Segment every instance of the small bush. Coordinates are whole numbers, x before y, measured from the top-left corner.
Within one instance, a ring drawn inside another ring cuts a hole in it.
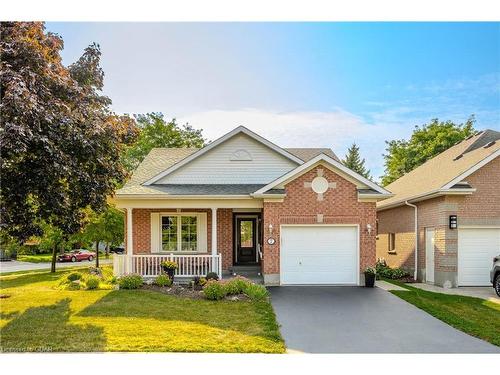
[[[156,285],[161,287],[170,286],[172,285],[172,280],[167,276],[169,275],[161,274],[155,278],[154,283]]]
[[[73,291],[82,289],[81,288],[81,284],[77,281],[73,282],[69,282],[71,283],[65,285],[64,290],[68,290]]]
[[[266,288],[262,285],[252,284],[254,283],[249,283],[246,287],[244,291],[244,292],[250,299],[255,300],[263,300],[267,298],[269,293],[268,292]]]
[[[84,277],[83,276],[80,272],[70,272],[66,277],[67,280],[71,282],[78,280],[80,280]]]
[[[218,273],[212,272],[208,272],[205,278],[206,278],[207,281],[212,280],[218,280],[219,278],[217,274]]]
[[[224,285],[226,289],[226,293],[229,295],[235,295],[243,293],[249,284],[251,284],[251,281],[243,277],[239,276],[236,277],[224,283]]]
[[[207,280],[205,277],[200,277],[196,276],[195,278],[194,276],[193,282],[195,286],[204,286],[206,284]]]
[[[210,300],[219,300],[225,297],[227,293],[225,287],[222,283],[215,280],[209,280],[211,281],[207,281],[207,282],[203,288],[203,292],[206,298]]]
[[[393,279],[401,279],[401,278],[409,276],[409,273],[405,270],[401,268],[391,268],[384,262],[386,261],[378,261],[376,265],[376,274],[378,279],[382,278]]]
[[[86,289],[91,290],[97,289],[99,288],[100,278],[94,275],[90,275],[86,277],[85,282]]]
[[[120,277],[118,280],[119,285],[120,289],[136,289],[140,288],[143,284],[143,279],[140,275],[136,274],[131,274]]]

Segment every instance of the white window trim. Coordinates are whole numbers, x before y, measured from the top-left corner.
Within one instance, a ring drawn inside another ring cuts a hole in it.
[[[208,246],[205,246],[204,250],[199,248],[201,242],[207,242],[199,240],[203,238],[201,237],[207,235],[207,213],[203,212],[160,212],[159,215],[159,239],[158,237],[159,245],[159,253],[170,254],[170,253],[181,254],[193,254],[208,253]],[[173,250],[167,251],[163,250],[162,237],[162,218],[165,217],[174,217],[172,216],[178,217],[177,232],[177,246],[178,250],[182,245],[181,236],[182,231],[181,226],[181,217],[197,217],[197,251]],[[202,223],[205,223],[205,228],[202,228]]]

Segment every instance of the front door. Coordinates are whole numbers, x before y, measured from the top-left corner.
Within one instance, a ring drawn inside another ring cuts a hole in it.
[[[236,217],[236,264],[257,263],[257,217]]]

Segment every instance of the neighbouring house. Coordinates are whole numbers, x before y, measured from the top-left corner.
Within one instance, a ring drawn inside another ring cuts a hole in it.
[[[446,287],[489,285],[489,273],[493,256],[500,255],[500,131],[485,130],[453,146],[387,186],[394,196],[377,204],[378,228],[377,257],[385,259],[389,266],[411,269],[415,274],[415,264],[417,264],[416,274],[419,280]]]
[[[244,127],[239,127],[201,149],[154,148],[140,165],[126,185],[116,192],[115,200],[118,207],[126,211],[126,255],[115,257],[115,274],[133,272],[148,276],[157,275],[161,260],[172,259],[179,264],[177,275],[191,277],[213,271],[220,274],[237,273],[238,267],[254,267],[263,275],[265,284],[334,284],[357,285],[363,282],[362,272],[365,267],[374,265],[376,258],[375,246],[376,202],[391,196],[388,191],[344,166],[330,149],[318,148],[281,148]]]

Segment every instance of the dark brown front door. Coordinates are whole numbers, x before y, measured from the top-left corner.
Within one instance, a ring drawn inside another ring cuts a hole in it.
[[[236,240],[237,250],[236,248],[237,256],[237,264],[252,263],[256,263],[257,261],[256,255],[257,243],[257,218],[236,218]]]

